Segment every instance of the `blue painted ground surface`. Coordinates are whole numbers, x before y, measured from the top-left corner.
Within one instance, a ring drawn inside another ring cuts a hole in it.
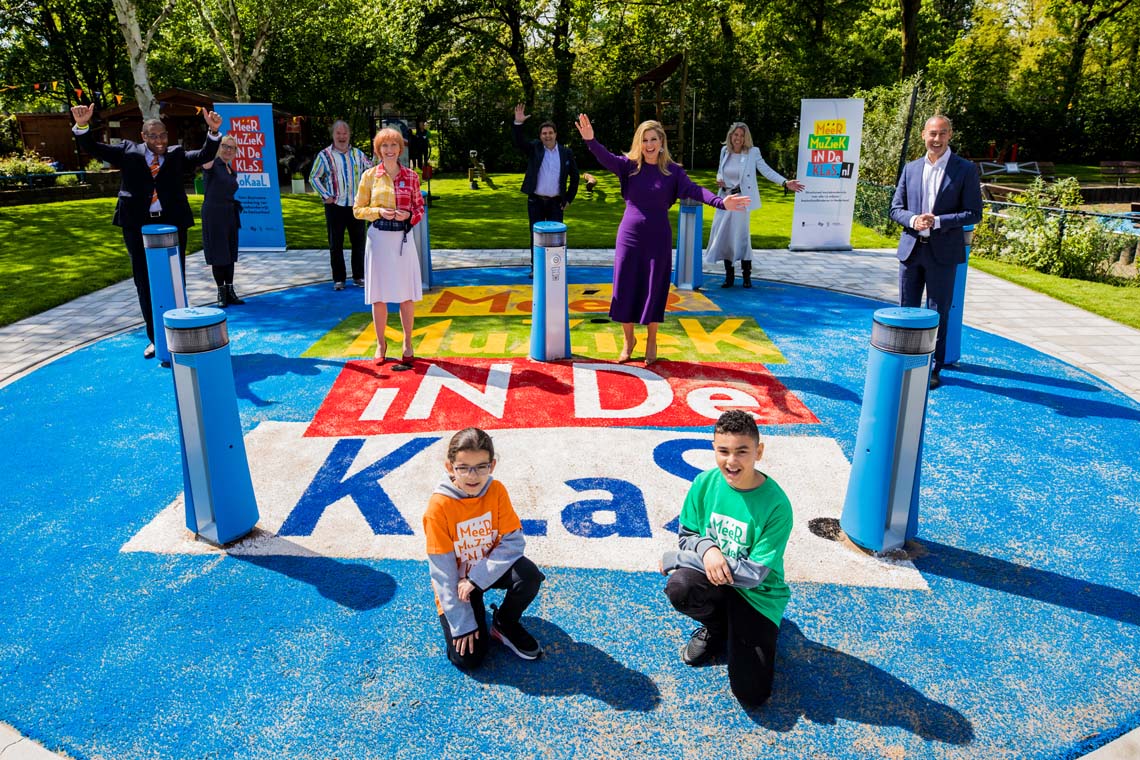
[[[964,360],[932,397],[926,438],[920,540],[930,553],[916,561],[930,592],[796,583],[780,637],[775,694],[765,709],[745,713],[727,692],[723,665],[693,670],[676,655],[692,625],[668,608],[658,575],[548,567],[548,581],[525,621],[546,646],[546,659],[524,664],[495,646],[483,671],[465,676],[445,662],[424,562],[154,555],[119,549],[182,490],[170,376],[142,358],[140,332],[101,341],[0,390],[0,557],[0,718],[49,747],[79,758],[297,757],[390,758],[483,756],[500,757],[974,757],[1063,758],[1081,754],[1140,724],[1140,519],[1140,406],[1080,371],[1006,340],[966,330]],[[850,458],[859,414],[871,314],[879,303],[808,289],[760,283],[754,290],[708,291],[728,314],[753,314],[789,361],[770,368],[818,417]],[[341,362],[296,357],[359,304],[359,297],[315,286],[254,298],[229,316],[243,424],[248,432],[261,420],[308,421],[338,373]],[[522,281],[518,270],[440,272],[444,285]],[[571,270],[578,282],[607,282],[609,270]]]

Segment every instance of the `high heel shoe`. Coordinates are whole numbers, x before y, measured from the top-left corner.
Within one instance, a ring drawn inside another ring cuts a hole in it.
[[[402,356],[399,363],[392,367],[393,371],[406,371],[414,369],[414,363],[415,359],[414,354],[410,353]]]

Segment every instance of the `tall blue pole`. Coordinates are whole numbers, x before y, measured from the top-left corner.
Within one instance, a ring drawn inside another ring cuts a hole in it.
[[[849,538],[858,545],[876,552],[888,551],[900,547],[917,534],[921,456],[931,356],[935,347],[939,317],[935,310],[904,307],[878,309],[874,314],[866,380],[852,466],[840,525]]]
[[[237,540],[252,530],[259,517],[246,454],[238,410],[225,311],[212,307],[173,309],[164,315],[163,322],[171,354],[183,465],[186,527],[192,532],[211,543],[222,545]]]
[[[430,194],[426,191],[420,191],[425,200],[423,218],[413,229],[413,234],[419,257],[422,285],[422,289],[426,291],[431,289],[433,275],[430,242],[429,207],[427,200]]]
[[[955,274],[955,281],[953,298],[948,317],[944,365],[954,365],[961,358],[961,338],[963,322],[967,275],[969,270],[969,261],[974,225],[969,225],[964,228],[966,242],[965,249],[965,261],[957,266]]]
[[[545,221],[533,224],[534,261],[530,358],[540,361],[548,361],[570,357],[570,344],[568,310],[568,277],[566,257],[566,235],[567,227],[563,222]]]
[[[152,311],[152,323],[156,326],[154,338],[155,354],[162,367],[170,367],[170,355],[163,331],[157,328],[163,324],[163,315],[167,310],[185,308],[188,304],[183,280],[178,228],[170,225],[146,225],[141,228],[146,256]]]
[[[688,290],[699,290],[703,283],[702,257],[703,251],[703,209],[701,203],[684,198],[680,202],[676,243],[675,261],[672,278],[675,287]]]

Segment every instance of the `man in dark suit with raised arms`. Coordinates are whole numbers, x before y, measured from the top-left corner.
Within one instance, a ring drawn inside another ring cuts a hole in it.
[[[188,228],[195,223],[185,191],[184,176],[187,170],[212,160],[217,153],[222,117],[212,110],[204,110],[203,115],[209,130],[207,139],[200,150],[188,151],[177,145],[169,147],[166,127],[160,119],[144,120],[140,143],[126,141],[113,145],[97,142],[90,133],[89,125],[94,113],[94,105],[78,105],[71,108],[74,123],[73,132],[80,150],[121,170],[121,181],[113,224],[122,228],[123,239],[131,260],[133,280],[150,343],[143,352],[146,359],[154,356],[154,332],[148,271],[141,230],[144,225],[165,224],[177,227],[184,274]]]
[[[576,196],[580,178],[573,154],[567,147],[558,144],[556,126],[548,121],[540,125],[538,140],[526,141],[523,135],[523,124],[530,116],[525,114],[521,103],[515,106],[512,135],[515,146],[528,160],[521,191],[528,195],[528,215],[531,231],[536,221],[563,221],[563,212]],[[531,270],[533,271],[534,256],[533,237],[531,237]]]
[[[973,163],[953,153],[948,144],[953,133],[951,121],[946,116],[934,115],[925,122],[922,134],[927,154],[905,165],[891,204],[890,217],[904,227],[897,250],[899,262],[899,302],[903,307],[918,307],[925,288],[928,307],[939,312],[939,325],[930,381],[930,388],[938,388],[945,356],[947,323],[952,304],[957,266],[966,260],[963,226],[979,223],[982,216],[982,201],[978,171]]]

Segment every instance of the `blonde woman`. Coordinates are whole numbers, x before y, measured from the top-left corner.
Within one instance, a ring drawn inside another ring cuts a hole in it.
[[[204,180],[204,200],[201,208],[202,228],[202,242],[205,261],[210,265],[217,287],[217,306],[241,305],[245,302],[237,294],[234,288],[235,264],[238,258],[238,241],[241,205],[235,198],[238,187],[238,180],[232,163],[237,153],[237,141],[231,134],[221,137],[216,158],[202,165]]]
[[[594,139],[594,131],[587,115],[580,114],[576,125],[587,146],[603,167],[618,175],[626,207],[617,233],[610,318],[623,326],[623,346],[618,362],[628,362],[636,345],[634,322],[648,326],[644,362],[651,365],[657,358],[656,336],[658,324],[662,322],[669,289],[673,245],[668,210],[682,196],[721,209],[745,209],[749,201],[747,196],[731,195],[722,199],[692,182],[679,164],[671,160],[663,127],[658,121],[646,121],[637,127],[629,152],[623,155],[612,154]]]
[[[414,361],[411,339],[414,321],[414,302],[422,300],[422,284],[418,254],[410,229],[423,218],[424,208],[418,177],[413,170],[400,165],[399,158],[406,145],[401,131],[384,127],[373,140],[374,151],[381,162],[363,173],[352,210],[355,217],[369,222],[365,252],[365,301],[371,305],[378,345],[375,354],[376,364],[386,361],[387,341],[385,334],[388,303],[398,303],[402,333],[402,356],[394,371],[412,370]]]
[[[751,288],[752,252],[750,226],[750,213],[761,206],[757,180],[757,171],[772,182],[795,192],[801,191],[805,185],[795,180],[787,180],[766,163],[759,149],[755,146],[748,126],[742,122],[735,122],[730,126],[721,152],[718,166],[717,181],[720,195],[739,194],[750,198],[750,205],[744,209],[735,211],[719,210],[715,212],[708,245],[704,257],[706,263],[724,262],[725,278],[722,288],[732,287],[734,280],[734,262],[741,262],[743,287]]]

